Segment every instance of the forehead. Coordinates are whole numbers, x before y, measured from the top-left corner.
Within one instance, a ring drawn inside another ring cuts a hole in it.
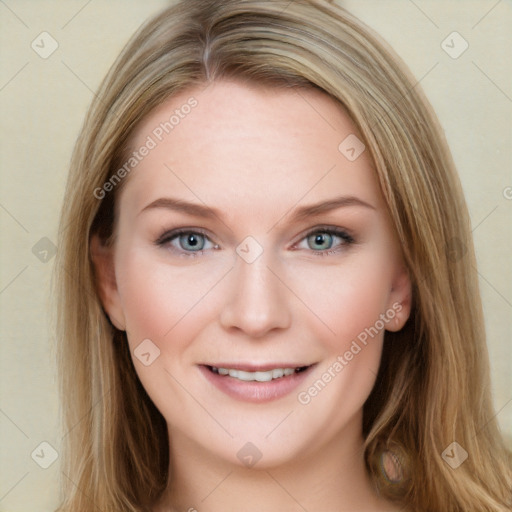
[[[357,195],[376,204],[382,200],[369,153],[366,149],[354,160],[363,147],[357,128],[342,107],[333,99],[317,90],[288,90],[250,86],[234,82],[216,82],[205,86],[193,88],[170,98],[152,112],[139,124],[130,141],[130,152],[151,146],[131,173],[122,194],[134,208],[142,209],[147,203],[167,194],[225,209],[229,207],[233,210],[261,207],[278,215],[283,208],[297,202],[303,197],[312,202],[337,194]]]

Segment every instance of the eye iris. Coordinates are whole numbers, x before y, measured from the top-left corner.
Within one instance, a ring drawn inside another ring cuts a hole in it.
[[[189,233],[180,235],[179,241],[182,248],[186,250],[201,250],[204,246],[204,237],[201,235],[193,233]]]
[[[323,247],[310,247],[316,249],[329,249],[332,245],[332,235],[325,233],[317,233],[309,236],[308,239],[308,243],[311,245],[315,243]]]

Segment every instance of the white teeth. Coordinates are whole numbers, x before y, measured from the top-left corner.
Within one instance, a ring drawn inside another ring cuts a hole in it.
[[[272,371],[272,377],[274,378],[278,378],[283,377],[284,373],[284,370],[282,369],[275,369],[273,370]]]
[[[244,381],[249,381],[268,382],[272,380],[286,376],[292,375],[297,370],[294,368],[278,368],[267,371],[258,371],[252,372],[232,369],[212,367],[212,370],[220,375],[228,375],[231,377]]]
[[[238,370],[229,370],[229,375],[232,377],[237,378],[240,380],[246,381],[250,381],[257,380],[256,378],[256,374],[262,372],[249,372]]]

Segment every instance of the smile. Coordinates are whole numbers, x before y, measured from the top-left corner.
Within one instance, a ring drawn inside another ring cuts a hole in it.
[[[296,368],[277,368],[266,371],[248,371],[210,366],[209,369],[214,373],[224,376],[229,376],[244,381],[268,382],[280,378],[289,376],[295,373],[299,373],[306,370],[309,366],[304,366]]]
[[[224,394],[234,399],[247,402],[260,403],[271,401],[288,396],[301,385],[309,375],[316,364],[295,366],[295,364],[283,363],[260,365],[247,364],[243,365],[235,364],[217,363],[216,365],[200,364],[199,369],[206,380]]]

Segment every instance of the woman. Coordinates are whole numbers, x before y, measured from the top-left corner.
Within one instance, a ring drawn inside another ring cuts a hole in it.
[[[59,510],[239,510],[506,511],[511,507],[512,467],[492,411],[483,323],[468,216],[454,166],[434,114],[398,58],[363,25],[340,7],[323,1],[189,1],[177,3],[146,24],[125,48],[103,83],[91,107],[75,149],[62,216],[58,278],[60,362],[68,444],[64,502]]]

